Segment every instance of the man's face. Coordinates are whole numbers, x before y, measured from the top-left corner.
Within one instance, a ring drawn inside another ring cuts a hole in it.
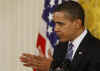
[[[76,30],[75,23],[76,25],[75,21],[72,21],[69,16],[68,19],[66,16],[65,18],[64,12],[55,12],[53,18],[53,19],[55,23],[55,29],[54,29],[56,33],[59,38],[59,40],[63,42],[66,41],[72,40],[75,34]]]

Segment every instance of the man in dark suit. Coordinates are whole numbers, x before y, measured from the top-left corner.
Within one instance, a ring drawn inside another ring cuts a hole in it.
[[[54,53],[53,58],[49,53],[49,57],[47,58],[43,55],[40,49],[39,50],[41,54],[39,55],[41,56],[37,56],[30,54],[23,54],[20,59],[22,63],[23,62],[24,62],[24,66],[35,68],[39,70],[40,71],[72,71],[100,71],[100,40],[97,39],[93,37],[85,27],[84,24],[85,16],[84,11],[80,4],[76,2],[72,1],[67,1],[61,4],[56,7],[53,13],[53,20],[55,24],[55,29],[54,29],[58,37],[60,42],[59,43],[55,49],[54,48]]]
[[[76,3],[78,2],[71,1],[67,1],[69,2],[65,2],[62,4],[57,6],[55,10],[54,11],[54,17],[55,27],[55,31],[57,35],[60,40],[61,44],[60,42],[58,46],[57,47],[56,49],[55,47],[54,56],[54,61],[53,61],[51,66],[51,70],[55,71],[60,70],[65,71],[100,71],[100,54],[99,56],[100,52],[100,40],[97,39],[92,36],[86,28],[85,29],[84,22],[85,16],[84,11],[80,4]],[[67,44],[71,43],[73,44],[72,51],[74,52],[70,52],[69,53],[68,48],[71,48],[67,46],[69,45]],[[71,53],[70,56],[71,56],[69,59],[68,54]],[[63,67],[63,70],[62,69]]]

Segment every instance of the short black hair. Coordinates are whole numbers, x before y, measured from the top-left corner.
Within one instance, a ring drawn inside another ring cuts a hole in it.
[[[84,25],[85,15],[83,7],[77,2],[75,1],[64,1],[63,3],[56,6],[53,12],[54,13],[55,12],[64,11],[66,13],[70,14],[73,20],[78,19],[82,20],[82,25]]]

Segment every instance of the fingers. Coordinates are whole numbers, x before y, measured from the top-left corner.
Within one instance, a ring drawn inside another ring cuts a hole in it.
[[[19,58],[21,59],[26,58],[31,60],[32,59],[39,59],[39,56],[31,55],[33,54],[23,53],[21,57]]]
[[[38,48],[39,52],[39,56],[41,57],[45,57],[43,53],[41,48]]]
[[[50,49],[48,50],[48,54],[49,58],[46,57],[43,53],[41,49],[42,48],[38,48],[40,54],[38,55],[40,56],[36,56],[28,53],[23,53],[21,57],[20,58],[21,62],[23,62],[23,65],[27,67],[31,67],[34,68],[39,69],[43,68],[47,66],[47,69],[50,64],[53,58],[52,59],[52,55]]]
[[[41,61],[42,60],[43,60],[41,56],[36,56],[31,54],[23,53],[21,57],[20,56],[20,61],[26,64],[25,65],[25,66],[29,66],[30,65],[31,67],[32,64],[37,66]]]
[[[20,58],[21,62],[25,62],[32,61],[33,57],[32,54],[23,53],[21,57]]]
[[[21,57],[20,56],[20,61],[24,63],[22,64],[27,67],[38,68],[40,63],[39,59],[40,58],[31,54],[23,53]]]
[[[30,56],[31,56],[33,55],[28,53],[24,53],[21,55],[29,57]]]
[[[35,62],[33,63],[24,63],[23,65],[27,67],[38,68],[40,64]]]
[[[48,71],[49,68],[53,58],[52,59],[51,51],[49,49],[48,52],[49,58],[46,58],[42,52],[43,51],[39,48],[40,55],[38,56],[33,55],[31,54],[23,53],[21,57],[20,58],[21,62],[23,62],[23,65],[27,67],[30,67],[35,68],[39,70],[44,71]],[[45,70],[45,69],[46,69],[47,70]]]

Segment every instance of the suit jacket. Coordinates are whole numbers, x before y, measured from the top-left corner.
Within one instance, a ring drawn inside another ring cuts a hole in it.
[[[70,65],[65,65],[65,67],[66,69],[63,70],[66,71],[100,71],[100,40],[99,40],[95,38],[88,32],[87,34],[82,41],[79,46],[75,53],[74,57],[71,63],[70,64]],[[53,71],[58,67],[62,66],[63,61],[65,60],[65,56],[67,47],[67,42],[65,43],[60,43],[57,47],[56,49],[55,47],[54,54],[53,58],[54,56],[54,61],[52,63],[51,68]],[[69,63],[70,62],[65,62],[63,63],[69,64]],[[67,68],[68,70],[66,70]]]

